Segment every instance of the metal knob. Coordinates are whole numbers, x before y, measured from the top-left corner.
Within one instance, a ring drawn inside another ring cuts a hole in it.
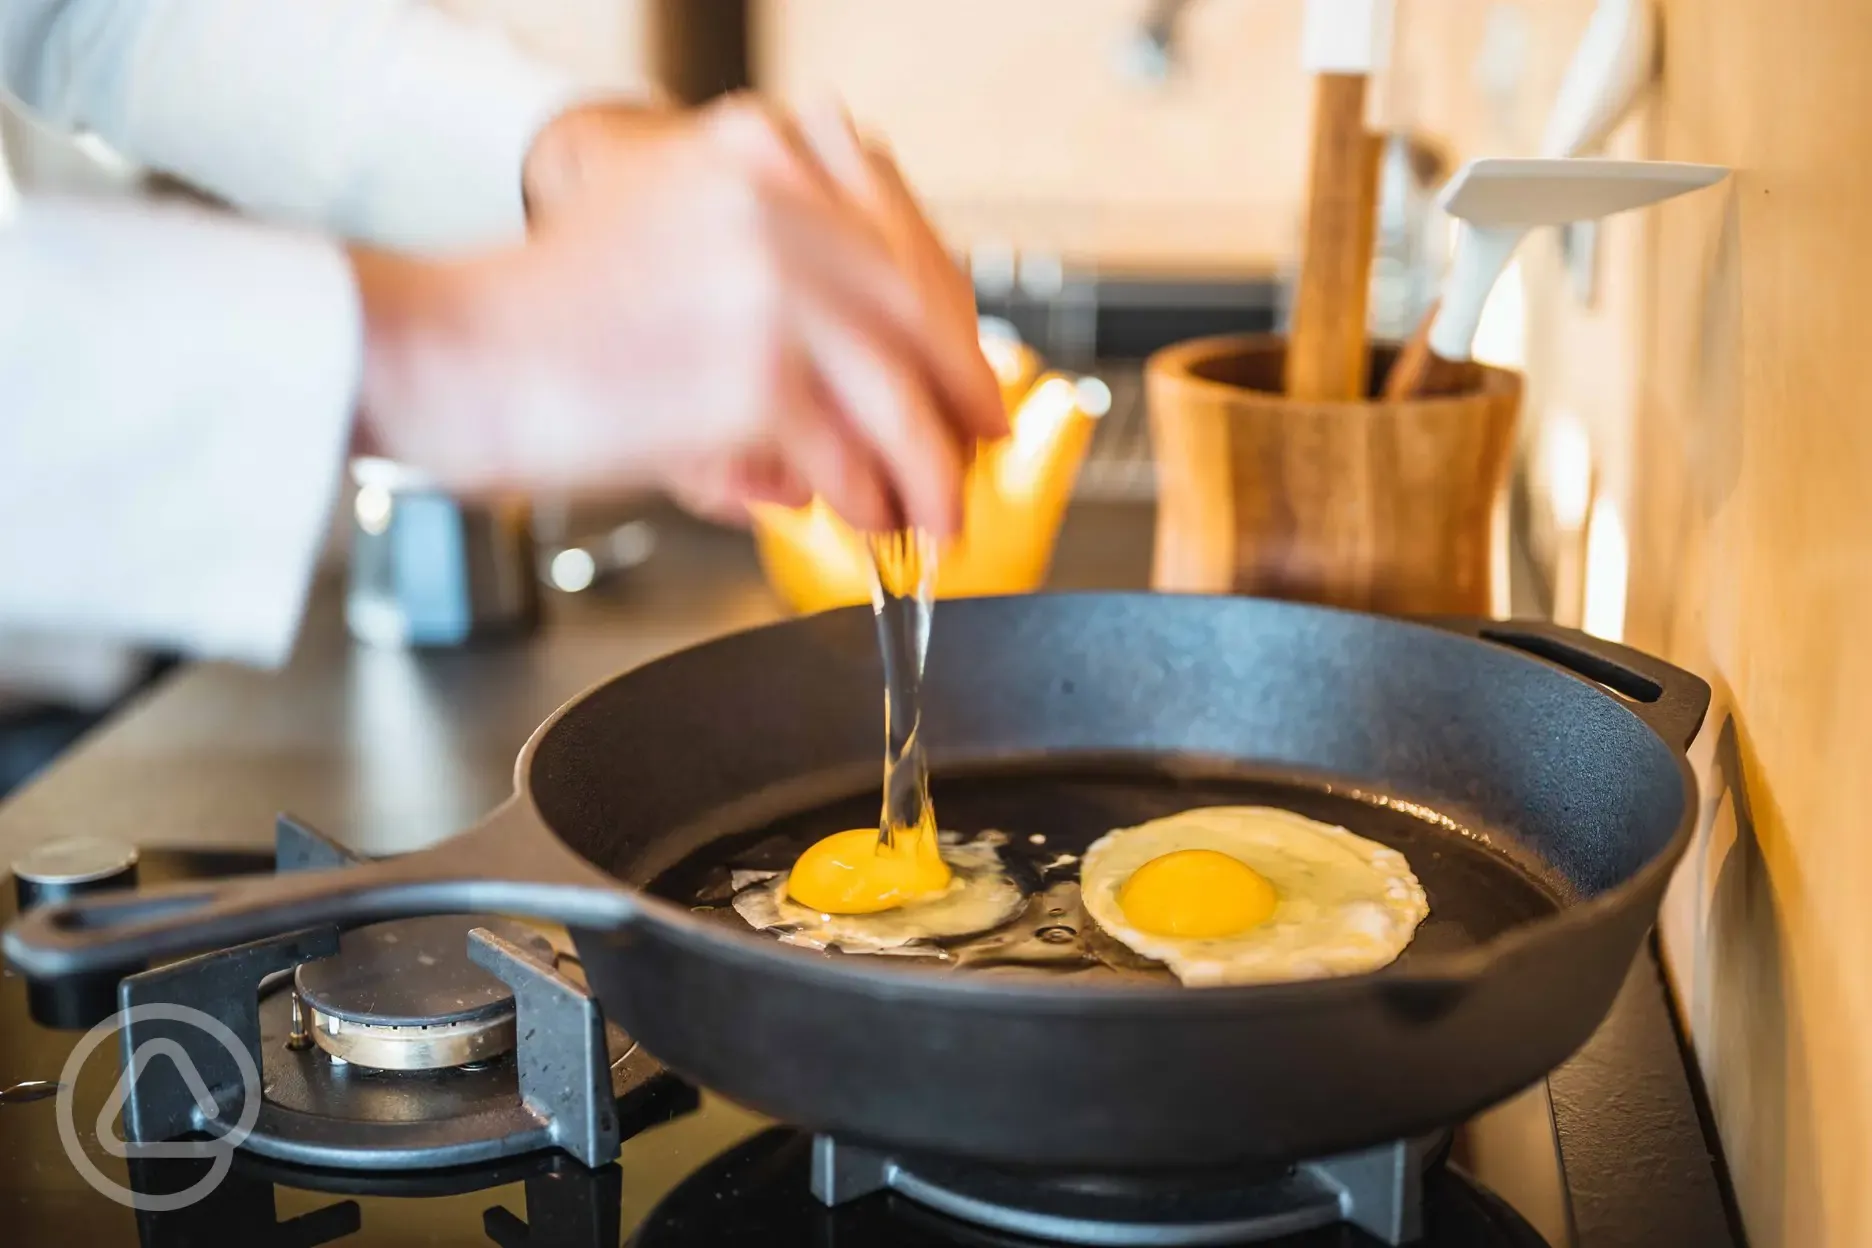
[[[102,838],[73,838],[48,842],[34,849],[11,864],[19,912],[90,893],[135,887],[138,880],[138,853],[136,847]],[[121,977],[144,969],[140,965],[112,971],[48,980],[28,980],[27,991],[29,1014],[40,1026],[64,1029],[86,1029],[111,1016],[117,1009],[117,986]]]
[[[118,888],[134,888],[137,882],[138,853],[135,847],[102,838],[71,838],[44,843],[12,863],[17,903],[21,913],[36,906],[62,901],[88,893]]]

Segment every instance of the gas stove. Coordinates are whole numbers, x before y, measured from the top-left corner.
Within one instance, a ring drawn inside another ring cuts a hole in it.
[[[1363,1151],[1254,1173],[1142,1176],[1027,1174],[882,1151],[777,1125],[684,1084],[600,1014],[564,933],[495,916],[446,916],[295,933],[107,979],[28,984],[10,973],[0,983],[0,1202],[12,1242],[146,1245],[495,1245],[536,1248],[774,1245],[1272,1244],[1280,1248],[1592,1248],[1736,1245],[1722,1179],[1652,957],[1641,956],[1609,1021],[1579,1055],[1535,1087],[1462,1125]],[[124,884],[345,865],[352,856],[310,828],[282,817],[273,854],[132,851],[100,844],[62,846],[17,869],[23,902]]]

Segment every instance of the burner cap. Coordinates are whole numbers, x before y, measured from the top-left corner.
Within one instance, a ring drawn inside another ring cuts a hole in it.
[[[344,933],[336,956],[297,966],[294,985],[311,1015],[313,1041],[333,1057],[379,1070],[437,1069],[490,1059],[514,1048],[514,1000],[510,988],[468,959],[468,932],[482,927],[550,962],[554,956],[550,942],[534,929],[509,919],[473,915],[428,917],[379,923]]]

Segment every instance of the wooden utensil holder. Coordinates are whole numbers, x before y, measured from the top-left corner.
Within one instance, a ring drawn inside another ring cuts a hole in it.
[[[1450,396],[1400,401],[1317,402],[1292,400],[1281,393],[1286,343],[1276,336],[1232,336],[1193,340],[1158,351],[1146,364],[1146,395],[1159,481],[1153,587],[1174,592],[1229,592],[1299,600],[1390,614],[1487,613],[1492,601],[1494,511],[1505,486],[1522,388],[1518,373],[1478,366],[1475,390]],[[1371,391],[1378,395],[1398,348],[1378,345],[1373,350]]]

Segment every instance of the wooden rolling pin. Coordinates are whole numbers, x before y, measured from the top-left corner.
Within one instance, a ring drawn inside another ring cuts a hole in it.
[[[1302,263],[1291,316],[1284,388],[1289,397],[1309,401],[1342,401],[1363,397],[1367,367],[1366,322],[1375,227],[1378,139],[1364,129],[1365,76],[1325,73],[1316,80],[1313,136]]]
[[[1390,0],[1309,0],[1303,37],[1303,61],[1316,75],[1305,229],[1300,274],[1294,298],[1283,384],[1289,397],[1306,401],[1352,401],[1366,396],[1368,363],[1366,326],[1382,141],[1365,127],[1368,75],[1381,64],[1390,36]]]

